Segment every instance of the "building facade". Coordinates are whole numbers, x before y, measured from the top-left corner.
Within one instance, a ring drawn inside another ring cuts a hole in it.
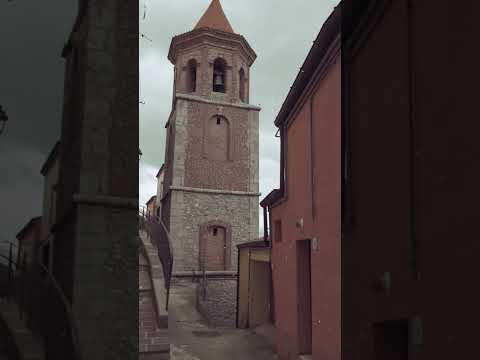
[[[477,3],[471,3],[466,7],[457,7],[448,1],[349,1],[344,1],[343,23],[344,137],[342,278],[342,337],[343,359],[404,360],[469,358],[478,354],[476,334],[479,293],[471,284],[478,282],[477,272],[480,249],[477,239],[478,230],[479,170],[480,149],[478,140],[477,101],[476,93],[479,53],[475,51]]]
[[[341,360],[341,181],[340,177],[341,169],[341,19],[340,8],[337,7],[322,27],[275,121],[280,132],[281,148],[281,162],[280,189],[274,190],[260,204],[269,210],[271,257],[274,290],[275,320],[277,335],[277,350],[281,360],[300,359],[327,360]]]
[[[173,108],[166,126],[167,133],[162,204],[162,218],[173,240],[174,272],[189,272],[202,269],[219,271],[236,269],[237,255],[236,245],[258,237],[259,159],[259,107],[249,104],[250,68],[257,56],[243,36],[235,33],[226,17],[218,0],[214,0],[193,30],[173,38],[169,52],[169,59],[175,67]]]
[[[21,230],[16,236],[17,241],[18,245],[17,258],[15,261],[18,266],[25,266],[29,267],[37,261],[35,260],[38,256],[39,244],[41,238],[42,226],[42,217],[35,217],[30,220]]]
[[[160,220],[161,218],[161,200],[163,196],[164,173],[164,165],[162,165],[158,172],[156,176],[157,180],[157,184],[156,205],[156,215]]]
[[[62,53],[66,63],[63,112],[60,147],[59,180],[56,203],[56,216],[54,228],[53,275],[63,291],[71,307],[78,332],[78,342],[84,359],[138,359],[138,214],[138,3],[121,1],[100,1],[80,0],[75,24]]]
[[[42,214],[42,229],[40,241],[39,259],[43,265],[45,267],[51,271],[53,262],[54,236],[52,232],[52,229],[56,222],[56,213],[59,170],[60,154],[60,142],[57,142],[51,151],[41,170],[41,173],[44,177],[43,209]]]
[[[157,199],[156,195],[154,195],[148,200],[146,204],[147,214],[149,216],[155,216],[157,212]]]

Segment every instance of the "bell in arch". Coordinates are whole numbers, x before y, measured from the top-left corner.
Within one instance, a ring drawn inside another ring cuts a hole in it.
[[[217,73],[215,76],[215,78],[214,85],[217,86],[223,86],[224,84],[223,77],[222,75]]]

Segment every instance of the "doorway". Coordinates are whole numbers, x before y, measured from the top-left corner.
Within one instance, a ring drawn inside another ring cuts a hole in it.
[[[298,303],[297,307],[298,319],[298,332],[299,354],[302,355],[312,355],[312,315],[311,292],[311,240],[303,240],[301,241],[297,241],[297,295]]]
[[[409,360],[409,325],[408,320],[395,320],[376,324],[374,326],[374,348],[375,360]]]
[[[208,230],[206,237],[205,248],[205,269],[208,271],[221,271],[226,269],[226,260],[225,262],[226,254],[226,230],[224,227],[216,226],[210,226]]]
[[[250,260],[250,272],[249,306],[249,310],[248,327],[253,328],[260,325],[271,323],[271,285],[270,262]]]

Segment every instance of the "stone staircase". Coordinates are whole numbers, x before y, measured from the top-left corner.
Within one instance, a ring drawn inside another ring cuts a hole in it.
[[[4,326],[12,338],[19,355],[19,360],[44,360],[46,359],[44,346],[39,338],[32,334],[30,330],[27,327],[24,320],[20,317],[20,313],[17,305],[13,302],[8,302],[0,299],[0,321],[2,321]],[[3,356],[0,352],[0,360],[10,360],[5,353]]]
[[[160,324],[165,327],[168,327],[168,313],[166,309],[167,296],[165,286],[165,282],[162,265],[158,256],[158,251],[151,241],[147,234],[144,232],[140,232],[140,238],[146,251],[147,256],[150,268],[150,271],[153,288],[156,298],[158,315]]]
[[[145,259],[141,261],[140,266],[142,268],[148,267],[148,282],[144,277],[140,284],[140,290],[145,291],[151,296],[151,300],[146,300],[142,298],[142,302],[139,306],[143,307],[148,302],[152,303],[156,317],[155,322],[159,327],[149,331],[148,334],[141,333],[139,360],[165,360],[170,359],[170,345],[168,333],[168,313],[166,309],[166,296],[165,282],[162,265],[159,258],[157,248],[152,244],[151,240],[146,232],[140,231],[140,239],[144,252]],[[142,330],[144,325],[141,325]]]

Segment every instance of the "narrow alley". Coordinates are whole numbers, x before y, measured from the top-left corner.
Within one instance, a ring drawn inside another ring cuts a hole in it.
[[[170,295],[169,320],[169,333],[172,351],[171,356],[173,360],[277,360],[274,349],[273,328],[260,328],[252,331],[240,329],[220,328],[210,327],[196,310],[195,283],[179,282],[172,287]]]

